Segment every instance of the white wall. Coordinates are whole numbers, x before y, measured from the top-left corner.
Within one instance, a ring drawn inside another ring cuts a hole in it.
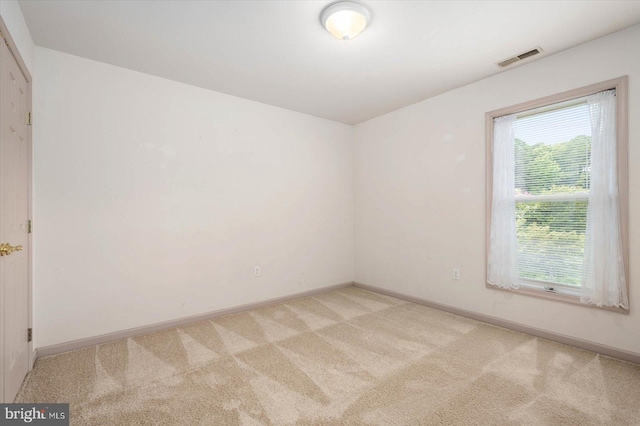
[[[360,124],[356,127],[355,168],[355,280],[436,302],[633,352],[640,354],[640,171],[640,34],[640,25],[492,77]],[[617,77],[629,75],[629,93],[630,281],[631,313],[627,315],[513,294],[485,288],[485,139],[484,116],[485,112]],[[461,268],[461,281],[453,281],[450,276],[454,267]]]
[[[37,80],[34,86],[35,136],[35,206],[34,229],[36,239],[35,331],[36,347],[40,347],[351,281],[353,277],[353,127],[347,126],[38,47],[36,51]],[[254,265],[262,267],[262,277],[254,278]]]
[[[0,16],[6,25],[17,48],[29,72],[33,75],[34,59],[34,44],[29,30],[27,26],[17,0],[0,0]]]
[[[640,25],[357,125],[355,131],[347,126],[41,48],[35,50],[37,77],[34,85],[35,139],[35,346],[40,347],[354,280],[438,302],[640,354],[639,278],[640,220],[640,172],[634,168],[640,161],[640,83]],[[485,289],[484,252],[485,197],[484,112],[616,77],[629,74],[631,314],[626,315]],[[461,281],[451,281],[451,268],[461,268]],[[262,266],[262,278],[253,278],[253,265]]]

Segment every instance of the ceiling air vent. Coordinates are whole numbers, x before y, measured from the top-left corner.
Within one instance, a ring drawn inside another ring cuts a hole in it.
[[[499,66],[503,68],[513,64],[514,63],[518,62],[536,55],[544,51],[539,47],[533,49],[502,61],[498,63],[498,67]]]

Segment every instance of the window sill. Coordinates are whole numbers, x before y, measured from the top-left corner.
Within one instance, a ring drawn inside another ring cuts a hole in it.
[[[610,307],[599,307],[595,305],[582,303],[579,296],[563,292],[550,291],[536,288],[529,286],[522,286],[517,289],[506,289],[486,283],[486,287],[494,290],[503,291],[535,297],[544,299],[551,300],[573,304],[587,308],[591,308],[615,312],[623,314],[629,314],[629,309]]]

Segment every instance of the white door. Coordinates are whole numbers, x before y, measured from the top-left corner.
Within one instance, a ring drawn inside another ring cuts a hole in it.
[[[29,147],[27,117],[29,105],[28,83],[17,62],[3,39],[0,39],[0,247],[0,331],[2,335],[0,347],[1,373],[3,391],[0,391],[0,401],[12,402],[25,376],[29,370],[29,346],[27,336],[29,324],[29,237],[28,233],[29,195]]]

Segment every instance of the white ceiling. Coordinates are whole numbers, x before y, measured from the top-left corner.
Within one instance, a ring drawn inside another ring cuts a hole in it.
[[[538,46],[544,49],[543,57],[630,26],[640,22],[640,1],[364,1],[372,11],[372,23],[358,38],[348,42],[337,41],[319,23],[320,12],[331,1],[41,1],[21,0],[20,5],[34,40],[37,45],[308,114],[350,124],[357,123],[500,72],[496,62]]]

